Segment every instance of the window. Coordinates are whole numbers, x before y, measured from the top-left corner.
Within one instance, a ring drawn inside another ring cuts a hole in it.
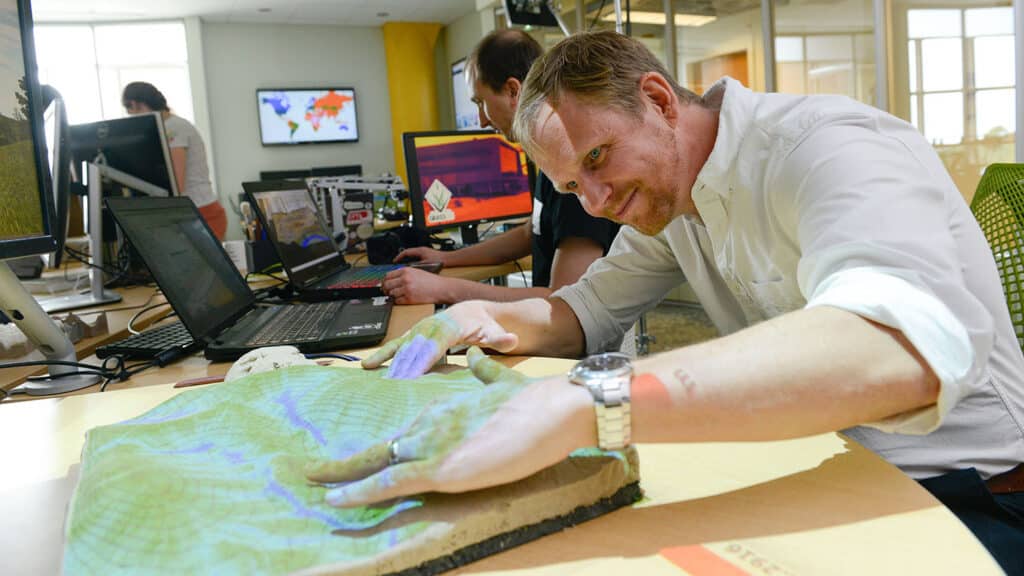
[[[911,122],[936,146],[959,144],[966,141],[1005,139],[1015,131],[1013,18],[1012,7],[985,7],[958,9],[913,9],[907,11],[908,51]]]
[[[825,33],[812,35],[780,35],[776,37],[775,44],[777,78],[778,91],[793,94],[842,94],[869,104],[874,104],[875,71],[873,35],[869,33],[854,33],[832,34]]]
[[[189,77],[184,25],[180,22],[89,25],[37,24],[34,31],[40,82],[53,85],[62,95],[66,103],[69,121],[74,124],[121,117],[125,115],[120,98],[122,87],[132,81],[144,81],[152,83],[163,93],[174,113],[192,122],[194,118]]]

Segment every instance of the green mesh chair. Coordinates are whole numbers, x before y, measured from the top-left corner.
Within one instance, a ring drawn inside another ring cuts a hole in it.
[[[986,169],[971,204],[971,209],[984,233],[991,248],[1000,275],[1012,322],[1019,343],[1024,351],[1024,310],[1021,305],[1024,300],[1024,164],[993,164]]]

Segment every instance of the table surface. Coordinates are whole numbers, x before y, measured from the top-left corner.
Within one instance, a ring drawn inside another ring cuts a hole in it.
[[[819,574],[912,573],[1001,574],[985,550],[951,513],[907,476],[858,444],[837,434],[781,442],[638,445],[645,499],[634,506],[464,567],[462,573],[525,571],[541,574],[618,574],[632,572],[646,574]],[[184,390],[170,385],[179,380],[226,373],[231,363],[211,363],[198,354],[160,369],[148,370],[123,383],[113,383],[100,395],[96,387],[61,397],[0,404],[0,462],[0,574],[53,574],[59,570],[65,509],[73,489],[85,432],[90,428],[131,418]],[[109,307],[110,334],[77,343],[81,356],[104,342],[124,336],[127,321],[155,291],[142,287],[124,290],[124,302]],[[502,362],[535,376],[566,372],[572,361],[540,358],[500,357]],[[395,306],[386,339],[391,339],[434,311],[431,305]],[[452,268],[443,273],[477,280],[512,272],[514,264],[492,267]],[[0,387],[9,388],[32,371],[6,368],[0,376]],[[464,357],[450,357],[453,363],[464,363]],[[142,326],[155,316],[143,316]],[[352,352],[364,356],[371,349]]]
[[[781,442],[638,445],[644,500],[633,506],[463,567],[461,573],[602,574],[882,574],[937,573],[982,575],[1001,573],[983,547],[953,516],[914,481],[860,445],[835,433]],[[5,470],[0,476],[0,574],[52,574],[58,572],[62,546],[64,512],[74,486],[85,431],[93,427],[134,417],[182,391],[169,385],[153,385],[118,391],[0,405],[0,437],[7,439],[0,451]],[[540,358],[502,357],[500,361],[533,376],[565,372],[572,361]],[[452,363],[464,363],[464,357],[450,357]]]

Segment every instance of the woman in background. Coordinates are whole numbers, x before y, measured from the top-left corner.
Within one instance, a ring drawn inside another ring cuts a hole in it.
[[[122,103],[128,114],[132,115],[151,112],[159,112],[162,118],[170,152],[174,175],[180,194],[190,197],[196,205],[204,219],[219,239],[223,241],[227,226],[226,212],[213,191],[209,175],[204,142],[195,127],[188,121],[172,113],[163,94],[154,85],[144,82],[132,82],[125,86],[122,95]]]

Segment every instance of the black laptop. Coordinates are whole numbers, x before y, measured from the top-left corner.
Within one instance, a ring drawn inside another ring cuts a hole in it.
[[[398,264],[354,267],[345,260],[326,225],[311,194],[304,181],[279,180],[275,181],[243,182],[243,188],[258,216],[261,224],[277,253],[293,287],[302,299],[315,301],[339,298],[360,298],[384,295],[381,287],[385,274],[404,265]],[[440,263],[415,265],[436,273],[440,268]]]
[[[206,357],[216,361],[233,360],[252,349],[265,346],[292,345],[306,353],[373,345],[380,342],[386,334],[392,304],[383,297],[378,298],[291,305],[264,305],[257,303],[257,299],[189,198],[185,197],[164,198],[107,198],[107,205],[129,241],[140,255],[169,302],[196,342],[204,347]]]

